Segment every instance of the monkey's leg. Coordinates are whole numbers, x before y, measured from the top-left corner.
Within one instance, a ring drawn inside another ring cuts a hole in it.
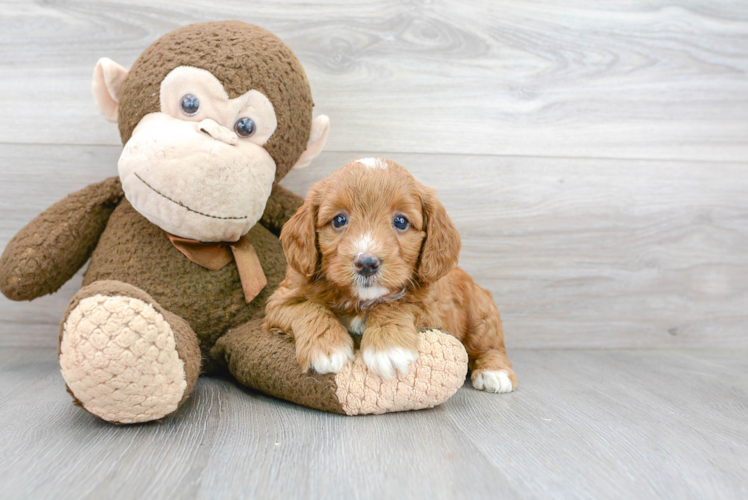
[[[320,410],[350,415],[370,414],[430,408],[446,401],[463,385],[467,371],[468,355],[461,343],[453,336],[437,330],[427,330],[420,333],[418,345],[419,357],[411,366],[407,375],[400,374],[393,380],[384,379],[369,371],[359,353],[337,374],[320,375],[313,372],[303,372],[297,362],[294,341],[290,336],[261,330],[261,320],[254,320],[231,331],[221,337],[211,352],[211,356],[226,364],[231,374],[241,383],[270,395]]]
[[[144,291],[131,285],[117,281],[97,281],[81,289],[70,302],[61,323],[58,354],[62,374],[75,403],[98,417],[115,424],[130,424],[160,419],[173,414],[186,399],[194,386],[200,371],[201,355],[197,337],[186,321],[164,309]]]

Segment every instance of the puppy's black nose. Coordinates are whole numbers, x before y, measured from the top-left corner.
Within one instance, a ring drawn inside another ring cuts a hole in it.
[[[379,258],[373,255],[369,254],[359,254],[354,261],[354,265],[358,274],[368,277],[374,274],[378,271],[381,262]]]

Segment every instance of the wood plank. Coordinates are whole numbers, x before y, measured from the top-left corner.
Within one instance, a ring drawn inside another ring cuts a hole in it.
[[[663,498],[696,499],[742,498],[748,490],[748,461],[742,458],[748,449],[744,415],[748,405],[748,388],[740,375],[748,368],[745,352],[611,351],[524,351],[515,355],[521,390],[500,401],[464,388],[451,400],[461,411],[448,411],[449,419],[462,430],[469,442],[481,451],[481,455],[510,478],[511,485],[524,496],[534,498]]]
[[[0,247],[3,251],[7,243],[17,232],[41,212],[70,193],[78,190],[92,183],[117,175],[117,161],[122,147],[105,146],[79,147],[64,146],[0,145],[0,157],[3,167],[0,172]],[[56,345],[60,319],[69,301],[83,283],[81,271],[55,294],[40,298],[32,302],[12,302],[0,294],[0,345]]]
[[[459,230],[463,241],[460,265],[492,293],[503,314],[508,345],[520,348],[568,347],[748,347],[745,325],[748,321],[748,185],[744,164],[681,162],[563,159],[444,155],[392,154],[387,156],[407,167],[419,180],[436,189]],[[298,193],[305,193],[311,184],[357,156],[330,153],[309,170],[291,173],[283,183]]]
[[[240,389],[230,380],[203,377],[185,407],[161,424],[111,426],[73,406],[60,377],[53,348],[10,348],[0,352],[0,483],[7,498],[330,498],[552,498],[630,498],[743,499],[748,485],[748,438],[744,430],[748,399],[748,382],[741,376],[748,368],[746,352],[707,350],[699,352],[615,351],[519,351],[513,355],[521,383],[519,391],[508,395],[484,394],[466,386],[451,400],[434,410],[369,417],[349,417],[320,413]]]
[[[230,3],[211,1],[142,1],[134,2],[19,3],[3,1],[0,19],[0,107],[0,141],[11,143],[84,144],[120,144],[115,125],[106,124],[96,111],[89,91],[92,70],[98,57],[108,56],[128,67],[154,39],[180,26],[204,20],[239,19],[259,24],[278,34],[297,52],[309,75],[319,113],[327,113],[333,121],[329,151],[405,152],[743,161],[748,155],[748,11],[741,1],[721,0],[715,2],[648,0],[618,3],[503,1],[380,2],[323,0],[301,3],[270,2]]]
[[[509,348],[560,348],[747,347],[748,297],[748,183],[744,165],[729,163],[562,159],[445,155],[393,154],[389,156],[410,169],[418,179],[436,189],[464,238],[460,264],[490,291],[503,313]],[[119,147],[0,145],[0,155],[9,167],[0,172],[0,248],[35,215],[67,193],[114,174]],[[13,303],[0,296],[0,345],[54,345],[59,317],[81,281],[79,276],[59,293],[29,304]],[[354,158],[368,155],[364,153],[325,153],[308,169],[291,173],[283,183],[302,196],[311,184]]]

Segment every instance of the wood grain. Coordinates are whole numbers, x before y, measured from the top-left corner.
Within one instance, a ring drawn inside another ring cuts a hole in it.
[[[387,155],[408,168],[419,180],[436,189],[459,230],[463,241],[460,263],[480,284],[490,290],[503,313],[508,346],[527,348],[594,348],[747,347],[746,326],[748,318],[748,180],[744,163],[685,162],[402,154]],[[312,169],[291,173],[283,183],[298,193],[305,193],[309,185],[357,156],[331,152]]]
[[[29,303],[0,302],[0,498],[540,498],[735,499],[748,497],[748,436],[744,430],[748,399],[748,175],[748,13],[742,0],[637,0],[626,2],[449,0],[265,2],[175,0],[0,2],[0,249],[34,216],[68,193],[115,174],[121,148],[117,128],[97,115],[89,89],[95,61],[105,55],[128,67],[153,40],[182,25],[208,20],[239,19],[266,27],[285,39],[307,69],[318,113],[329,114],[333,125],[327,151],[309,169],[291,174],[283,183],[298,193],[355,157],[386,156],[406,165],[422,182],[436,188],[464,238],[461,265],[492,293],[504,316],[507,342],[520,382],[519,392],[502,396],[482,394],[467,386],[445,405],[430,411],[351,418],[325,414],[243,390],[230,380],[203,377],[183,409],[163,423],[116,428],[71,405],[54,356],[59,318],[81,281],[80,273],[57,293]]]
[[[748,347],[745,325],[748,321],[748,182],[744,165],[729,163],[533,158],[450,155],[393,154],[387,155],[410,169],[419,180],[436,189],[463,237],[461,264],[483,286],[489,289],[503,314],[509,348],[601,348]],[[105,146],[63,146],[0,145],[0,156],[8,162],[0,177],[0,248],[35,215],[70,192],[114,174],[120,148]],[[80,274],[57,294],[29,303],[13,303],[0,296],[0,345],[55,345],[58,322],[66,304],[80,285]],[[303,196],[311,184],[356,157],[368,155],[361,153],[325,153],[308,169],[291,173],[283,183]]]
[[[0,141],[7,143],[86,144],[119,144],[117,130],[97,115],[90,93],[90,77],[97,58],[107,56],[129,67],[138,55],[160,35],[185,24],[207,20],[240,19],[261,25],[280,35],[297,53],[308,72],[318,112],[332,117],[329,151],[472,154],[744,161],[748,154],[748,11],[741,1],[647,0],[609,3],[534,1],[455,0],[402,2],[398,1],[230,2],[182,1],[3,3],[0,19]]]
[[[3,498],[328,498],[488,499],[501,498],[595,499],[618,498],[743,499],[748,485],[748,440],[744,428],[748,389],[745,377],[733,377],[748,370],[745,353],[709,350],[700,352],[582,351],[519,351],[513,356],[521,384],[518,393],[492,396],[464,386],[447,404],[432,410],[370,417],[349,417],[321,413],[242,390],[230,380],[202,377],[186,406],[164,423],[117,427],[103,422],[73,406],[60,377],[53,348],[14,348],[0,351],[0,480]]]
[[[122,147],[104,147],[9,145],[0,145],[0,157],[2,161],[0,172],[0,246],[4,250],[8,241],[24,226],[45,209],[68,194],[95,182],[117,175],[117,161]],[[12,302],[0,294],[0,345],[56,345],[60,319],[69,301],[82,284],[82,272],[78,274],[57,293],[40,298],[32,302]]]

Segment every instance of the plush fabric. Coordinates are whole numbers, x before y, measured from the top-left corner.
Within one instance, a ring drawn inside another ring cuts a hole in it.
[[[94,71],[96,75],[92,84],[92,91],[95,103],[101,114],[110,122],[117,123],[119,92],[128,74],[127,70],[108,58],[101,58],[98,62]]]
[[[151,223],[133,209],[126,199],[122,201],[112,215],[96,249],[92,254],[90,265],[84,276],[84,286],[102,280],[113,280],[131,284],[146,292],[165,309],[186,320],[198,336],[204,359],[220,336],[230,329],[263,316],[265,301],[285,277],[286,262],[279,239],[259,223],[248,234],[260,260],[268,284],[248,305],[245,299],[238,270],[234,261],[216,271],[211,271],[190,261],[171,243],[166,232]],[[212,373],[215,368],[211,359],[204,366],[205,373]]]
[[[105,115],[117,105],[122,142],[126,145],[143,116],[159,111],[159,88],[164,77],[177,66],[192,66],[212,72],[232,100],[255,89],[266,96],[277,113],[277,129],[264,146],[276,164],[275,181],[266,201],[260,222],[228,242],[247,236],[257,260],[247,248],[233,253],[234,259],[214,271],[193,262],[170,241],[168,230],[137,211],[125,197],[120,179],[113,178],[87,187],[58,202],[32,221],[11,240],[0,259],[0,291],[13,300],[29,300],[56,291],[91,257],[82,288],[71,301],[61,321],[58,353],[63,374],[75,404],[108,421],[119,424],[157,420],[171,414],[187,399],[200,373],[233,375],[239,382],[272,395],[325,411],[348,414],[377,413],[429,407],[447,400],[464,380],[467,363],[459,361],[466,351],[445,333],[434,332],[421,338],[422,358],[414,364],[413,372],[395,385],[381,384],[354,359],[346,376],[325,376],[303,372],[296,359],[294,344],[289,336],[260,329],[266,301],[285,277],[286,261],[278,236],[283,225],[295,214],[304,200],[276,184],[300,158],[305,165],[320,151],[327,133],[327,117],[317,117],[313,131],[311,91],[302,68],[291,50],[269,31],[244,23],[234,21],[187,26],[168,34],[150,45],[128,72],[111,61],[100,62],[94,74],[94,91],[98,103],[103,99]],[[252,261],[243,266],[242,278],[236,263],[249,255]],[[234,186],[228,172],[222,185],[227,190]],[[170,203],[180,205],[178,187]],[[175,183],[179,185],[196,181],[191,177]],[[220,187],[210,194],[220,198]]]
[[[212,352],[212,356],[225,359],[230,372],[240,383],[260,390],[265,393],[320,410],[350,415],[372,414],[430,408],[447,400],[462,386],[467,372],[467,353],[456,338],[435,330],[426,330],[419,334],[419,358],[407,375],[400,374],[394,380],[386,380],[371,373],[366,367],[360,354],[339,373],[320,375],[312,372],[304,373],[298,369],[292,337],[263,331],[259,321],[253,321],[229,332],[218,341]],[[285,370],[281,377],[278,370]]]
[[[177,352],[175,336],[168,322],[148,303],[125,296],[110,297],[96,295],[82,300],[63,326],[64,334],[60,349],[60,367],[68,385],[88,411],[106,420],[124,423],[133,423],[157,419],[176,410],[186,391],[187,386],[183,363]],[[138,334],[138,326],[145,329],[146,335]]]
[[[396,379],[388,380],[375,375],[367,369],[363,358],[360,354],[339,373],[335,377],[337,398],[340,402],[343,411],[348,415],[372,414],[429,408],[436,406],[450,397],[461,387],[467,372],[468,355],[457,338],[435,330],[428,329],[419,333],[418,344],[419,357],[406,375],[398,373]]]
[[[9,243],[0,258],[0,291],[11,300],[30,300],[56,291],[74,275],[90,256],[107,224],[110,215],[124,195],[118,179],[112,178],[89,186],[71,195],[51,206],[20,231]]]
[[[323,375],[302,372],[295,357],[295,348],[291,337],[261,330],[261,320],[255,320],[229,332],[218,341],[211,354],[214,359],[226,360],[228,371],[242,384],[259,390],[267,394],[285,399],[303,405],[334,413],[345,413],[337,396],[337,387],[334,374]]]
[[[264,211],[264,206],[275,182],[276,166],[266,149],[248,140],[237,140],[235,144],[226,143],[207,133],[213,129],[221,130],[228,138],[234,133],[209,118],[197,123],[161,113],[150,113],[141,121],[131,139],[125,146],[118,163],[118,172],[127,200],[146,218],[169,233],[182,237],[207,242],[236,241],[258,222]]]
[[[240,277],[246,302],[251,302],[268,283],[256,252],[247,235],[242,236],[238,242],[234,243],[208,244],[192,240],[188,240],[167,234],[173,245],[191,261],[212,271],[218,271],[233,260],[236,264]]]
[[[207,70],[219,79],[230,98],[237,98],[252,88],[260,91],[273,103],[278,119],[277,131],[265,146],[277,165],[276,182],[283,178],[301,155],[307,144],[311,127],[313,104],[306,75],[303,68],[293,52],[275,35],[259,27],[237,21],[222,21],[189,25],[164,35],[144,51],[131,68],[120,97],[119,124],[123,145],[128,141],[134,128],[146,114],[160,111],[159,98],[160,84],[169,72],[180,66],[189,66]]]
[[[236,98],[230,100],[220,81],[208,71],[192,67],[181,66],[170,72],[161,84],[160,93],[161,112],[171,116],[179,116],[186,121],[200,122],[204,120],[200,112],[192,116],[185,116],[180,108],[181,99],[186,93],[198,92],[200,96],[200,107],[209,109],[214,116],[226,119],[223,130],[219,129],[218,134],[233,130],[234,120],[239,117],[249,117],[255,122],[256,128],[248,141],[260,146],[264,145],[277,128],[277,119],[273,105],[263,94],[254,89],[248,91]],[[230,136],[220,139],[235,145],[240,143],[240,138]],[[212,136],[216,138],[215,131],[210,131]]]
[[[197,338],[185,320],[165,310],[146,293],[130,285],[114,281],[99,281],[80,290],[70,302],[61,322],[58,353],[62,372],[67,382],[67,388],[77,404],[95,415],[114,423],[136,423],[157,419],[175,412],[188,397],[199,376],[201,360]],[[116,406],[110,403],[117,399]]]
[[[230,244],[224,243],[205,243],[189,239],[181,238],[167,233],[167,235],[174,246],[181,252],[191,261],[203,267],[212,271],[217,271],[234,260],[234,256]]]

